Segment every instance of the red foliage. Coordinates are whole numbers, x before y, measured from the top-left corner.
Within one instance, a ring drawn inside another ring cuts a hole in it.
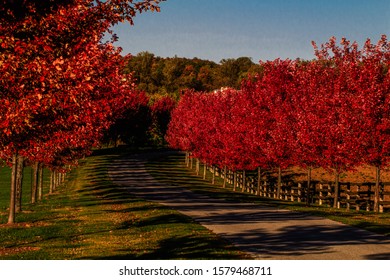
[[[255,77],[250,77],[242,83],[242,91],[224,90],[208,94],[189,92],[181,99],[173,114],[167,137],[168,141],[173,147],[189,151],[206,162],[235,169],[253,169],[257,167],[286,167],[291,164],[297,164],[303,166],[321,166],[339,173],[365,163],[381,167],[389,164],[390,148],[390,99],[390,76],[389,71],[390,45],[384,35],[377,45],[372,45],[368,39],[363,49],[359,50],[357,44],[342,39],[340,47],[333,38],[319,49],[314,44],[317,60],[305,61],[276,60],[269,62],[261,62],[263,73]]]
[[[172,148],[187,151],[195,151],[195,143],[192,138],[193,137],[192,128],[198,128],[197,119],[190,110],[193,108],[202,108],[202,106],[198,105],[201,97],[201,93],[197,93],[192,90],[187,90],[183,95],[180,100],[176,108],[172,113],[171,117],[171,121],[169,124],[166,139]]]
[[[59,3],[49,2],[43,4],[38,1],[19,1],[19,7],[3,5],[0,12],[7,14],[6,21],[0,25],[0,114],[0,151],[3,158],[8,159],[12,154],[19,153],[33,161],[38,160],[54,167],[72,161],[76,158],[87,153],[91,146],[96,144],[102,133],[125,108],[131,107],[135,92],[131,76],[121,74],[126,60],[120,56],[120,49],[113,47],[112,42],[101,43],[102,38],[112,25],[125,19],[131,23],[136,13],[148,10],[158,10],[158,1],[128,1],[124,0],[96,1],[73,0]]]
[[[250,114],[246,113],[247,118],[251,119],[250,125],[247,128],[247,134],[251,135],[248,145],[252,151],[253,160],[257,162],[257,166],[264,167],[278,167],[285,168],[291,164],[294,156],[293,150],[295,143],[295,127],[292,116],[293,112],[292,108],[295,94],[294,82],[296,63],[289,60],[278,60],[260,63],[264,70],[262,74],[243,83],[242,87],[245,94],[244,98],[251,101],[248,105],[246,110],[250,110]]]
[[[175,108],[176,104],[176,102],[172,97],[168,96],[164,96],[158,99],[152,104],[151,109],[155,114],[165,113],[166,112],[170,112]]]

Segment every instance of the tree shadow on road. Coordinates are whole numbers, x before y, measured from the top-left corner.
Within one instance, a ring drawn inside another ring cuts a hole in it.
[[[177,196],[177,209],[188,212],[200,210],[204,210],[210,213],[206,216],[195,219],[201,223],[207,225],[219,226],[261,223],[258,229],[244,230],[238,234],[221,234],[224,238],[239,245],[239,248],[257,254],[265,259],[271,258],[290,259],[304,259],[306,255],[311,255],[307,258],[323,259],[325,254],[332,255],[337,247],[346,248],[350,251],[340,255],[333,255],[336,258],[354,259],[354,248],[360,246],[369,246],[384,247],[376,254],[359,255],[358,258],[369,259],[390,259],[390,240],[386,237],[356,228],[334,223],[327,225],[304,225],[304,221],[321,220],[322,218],[304,213],[293,212],[266,206],[274,204],[271,200],[239,193],[234,193],[212,186],[190,172],[185,167],[178,164],[182,157],[177,154],[153,159],[147,164],[148,170],[158,181],[168,185],[169,187],[174,186],[192,190],[196,193],[212,197],[207,205],[199,198],[199,204],[188,205],[184,201],[186,197]],[[266,230],[267,224],[284,222],[301,221],[296,226],[287,226],[274,233]],[[266,202],[262,205],[256,205],[261,211],[255,214],[251,211],[254,206],[251,202],[262,202]],[[344,216],[353,216],[355,213],[343,213]],[[283,204],[283,202],[276,201],[275,205]],[[363,227],[367,228],[367,225],[359,224]],[[222,198],[226,203],[221,203]],[[182,198],[183,204],[179,204]],[[195,197],[192,201],[197,202]],[[264,228],[260,227],[263,222]],[[237,208],[237,203],[241,204]]]

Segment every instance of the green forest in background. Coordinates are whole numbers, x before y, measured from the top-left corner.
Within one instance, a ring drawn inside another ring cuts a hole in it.
[[[191,59],[178,57],[164,58],[156,56],[152,53],[144,51],[130,58],[126,68],[127,73],[133,73],[138,85],[138,88],[152,95],[156,94],[161,95],[169,95],[177,99],[180,95],[181,90],[188,89],[193,89],[197,91],[210,91],[218,89],[222,87],[240,88],[242,79],[261,72],[261,67],[259,63],[254,63],[250,57],[244,57],[223,59],[218,63],[212,61],[196,58]]]

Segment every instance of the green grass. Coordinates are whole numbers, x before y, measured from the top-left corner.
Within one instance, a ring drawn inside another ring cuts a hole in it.
[[[107,150],[98,151],[81,163],[79,167],[69,175],[63,187],[59,188],[58,192],[37,205],[26,205],[23,213],[17,215],[17,224],[12,226],[0,224],[0,259],[242,259],[248,257],[220,238],[188,217],[164,206],[137,198],[115,185],[109,180],[107,172],[110,162],[119,156],[117,150]],[[2,213],[2,220],[4,223],[6,213]]]
[[[0,165],[0,213],[5,212],[9,206],[10,194],[10,190],[11,170],[8,166]],[[31,200],[31,191],[32,173],[32,169],[33,168],[29,167],[24,168],[23,179],[22,204],[27,205]],[[43,192],[48,194],[50,175],[50,171],[44,168],[43,178],[44,176],[43,185]],[[0,220],[0,224],[1,223],[5,222]]]
[[[223,182],[220,178],[216,178],[216,185],[211,185],[211,174],[207,172],[206,180],[203,180],[202,176],[197,176],[194,169],[188,169],[184,164],[184,155],[178,154],[165,156],[152,159],[147,165],[149,172],[158,180],[169,185],[177,185],[184,186],[192,191],[213,197],[227,200],[233,203],[238,202],[252,202],[260,205],[273,206],[323,217],[365,229],[374,232],[386,235],[390,235],[390,213],[385,213],[377,214],[373,212],[359,211],[340,209],[335,209],[325,206],[307,206],[303,203],[284,201],[260,197],[249,194],[237,192],[233,192],[233,188],[228,184],[226,189],[221,187]],[[201,175],[203,175],[203,166],[201,166]]]

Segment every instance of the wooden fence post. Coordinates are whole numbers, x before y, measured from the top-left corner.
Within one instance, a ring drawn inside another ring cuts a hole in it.
[[[281,190],[282,184],[281,179],[282,181],[281,177],[282,177],[281,171],[281,167],[279,165],[278,170],[278,179],[277,186],[276,197],[277,199],[281,199]]]
[[[302,184],[300,183],[298,183],[298,196],[297,201],[300,202],[301,202],[302,188]]]
[[[258,179],[257,184],[257,194],[255,195],[260,196],[261,180],[261,169],[262,168],[258,167],[258,176],[256,177],[258,177],[257,181]]]
[[[282,183],[282,190],[284,198],[284,200],[286,200],[287,202],[288,198],[288,185],[283,185]]]
[[[379,196],[380,194],[379,203],[379,212],[382,213],[384,212],[384,206],[382,202],[384,201],[384,186],[382,183],[380,186],[380,192]]]
[[[369,183],[368,185],[367,197],[366,202],[366,211],[370,211],[371,194],[371,186]]]
[[[311,184],[312,172],[312,168],[313,167],[309,166],[307,172],[308,170],[307,177],[307,182],[306,199],[306,205],[309,206],[311,202]]]
[[[227,168],[225,164],[223,174],[223,188],[226,188],[227,176]]]
[[[360,203],[359,205],[360,201],[360,187],[358,184],[357,188],[356,201],[355,199],[356,203],[356,211],[359,211],[360,209]]]
[[[293,202],[294,202],[294,190],[291,186],[290,200]]]
[[[236,191],[237,179],[237,173],[238,172],[234,171],[233,176],[233,191],[235,192]]]

